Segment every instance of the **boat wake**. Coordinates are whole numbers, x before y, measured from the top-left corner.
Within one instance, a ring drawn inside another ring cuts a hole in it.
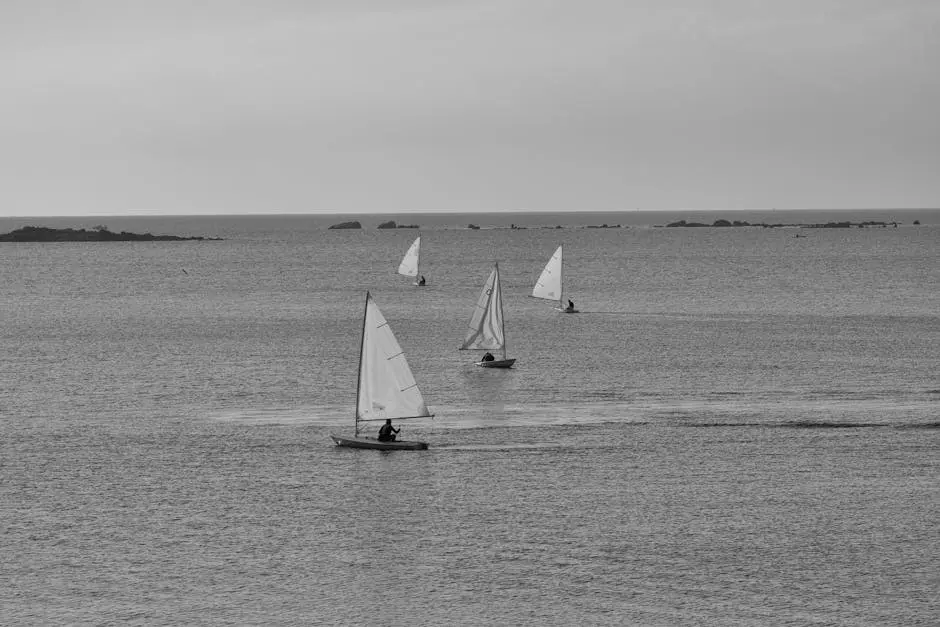
[[[467,445],[450,445],[446,444],[434,446],[436,450],[478,452],[490,452],[520,450],[540,450],[570,448],[570,444],[558,442],[528,442],[524,443],[477,444]]]

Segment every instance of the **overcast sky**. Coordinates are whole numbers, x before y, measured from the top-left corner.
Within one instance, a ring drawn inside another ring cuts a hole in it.
[[[148,0],[1,0],[0,5],[0,215],[317,212],[935,207],[940,206],[940,0]]]

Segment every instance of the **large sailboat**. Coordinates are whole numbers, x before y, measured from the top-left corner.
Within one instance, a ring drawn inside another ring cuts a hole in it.
[[[564,313],[578,313],[571,301],[565,302],[563,292],[563,253],[562,246],[559,246],[545,266],[534,287],[532,293],[532,297],[558,301],[558,305],[555,309]]]
[[[415,277],[414,286],[423,286],[426,284],[425,277],[419,273],[420,255],[420,246],[421,236],[419,235],[406,252],[398,268],[398,273],[406,276]]]
[[[460,350],[491,350],[500,351],[502,359],[496,359],[487,353],[492,359],[486,359],[486,354],[476,365],[487,368],[511,368],[516,360],[507,358],[505,330],[498,263],[497,263],[488,278],[479,297],[470,321],[468,331]]]
[[[355,429],[353,437],[330,436],[338,446],[384,450],[420,450],[428,448],[428,443],[419,441],[384,441],[360,435],[361,423],[367,422],[429,417],[433,416],[426,405],[401,348],[388,323],[369,293],[367,292],[362,332],[355,418]]]

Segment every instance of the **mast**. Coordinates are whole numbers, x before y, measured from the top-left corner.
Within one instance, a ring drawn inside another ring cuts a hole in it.
[[[501,283],[499,276],[498,262],[495,262],[496,274],[496,283],[498,287],[498,293],[499,303],[498,301],[500,316],[501,328],[501,332],[503,340],[502,345],[502,352],[503,360],[506,360],[507,356],[505,325],[505,318],[503,309]]]
[[[368,311],[368,304],[371,297],[370,292],[367,291],[363,317],[363,323],[360,347],[359,366],[357,373],[356,404],[355,407],[355,436],[358,437],[359,427],[358,428],[359,418],[359,403],[362,372],[362,363],[364,352],[364,347],[366,327],[366,322]]]

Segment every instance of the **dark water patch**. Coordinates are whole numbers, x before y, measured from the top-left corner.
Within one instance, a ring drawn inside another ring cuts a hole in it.
[[[684,427],[701,428],[726,427],[762,427],[767,425],[763,423],[749,422],[705,422],[701,423],[691,423],[680,425]]]
[[[927,430],[940,429],[940,421],[921,423],[902,424],[878,422],[814,421],[760,422],[745,422],[712,421],[708,422],[692,422],[672,425],[687,428],[772,428],[813,429],[895,428],[900,429],[922,429]]]
[[[720,421],[710,421],[708,422],[691,422],[675,425],[686,428],[782,428],[805,429],[837,429],[894,427],[901,428],[940,428],[940,423],[909,425],[894,425],[889,423],[824,421],[806,421],[770,422],[756,422],[744,421],[740,422]]]
[[[875,428],[893,426],[887,423],[855,422],[831,421],[791,421],[780,423],[766,425],[773,427],[773,426],[785,428],[826,429],[868,428]]]

